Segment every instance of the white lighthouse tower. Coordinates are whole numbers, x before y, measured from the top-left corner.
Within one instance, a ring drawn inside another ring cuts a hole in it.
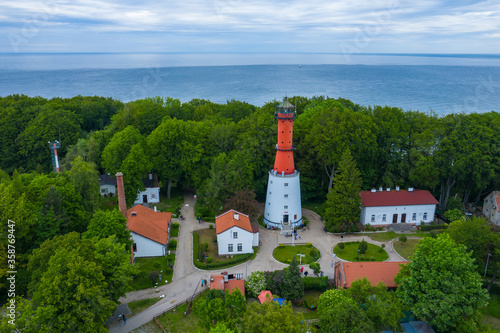
[[[292,104],[286,98],[283,102],[276,110],[275,117],[278,121],[278,142],[276,146],[276,157],[274,167],[269,173],[268,189],[265,208],[264,221],[267,226],[282,229],[293,230],[293,228],[302,224],[300,185],[300,180],[299,173],[294,166],[292,138],[293,138],[293,121],[296,117],[296,113]]]

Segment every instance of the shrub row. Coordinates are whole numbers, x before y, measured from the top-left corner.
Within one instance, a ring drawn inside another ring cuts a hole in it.
[[[441,224],[437,225],[422,225],[420,228],[421,231],[428,231],[438,229],[445,229],[447,225]]]
[[[305,291],[306,290],[316,290],[321,291],[323,292],[327,290],[328,283],[328,277],[326,276],[324,277],[303,277],[303,282]]]

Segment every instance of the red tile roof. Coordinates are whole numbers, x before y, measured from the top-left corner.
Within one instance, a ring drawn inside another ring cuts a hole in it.
[[[360,193],[363,207],[391,206],[416,205],[435,204],[439,203],[428,190],[412,190],[414,191],[403,190],[395,191],[397,190],[383,191],[378,191],[374,192],[368,191],[364,191]]]
[[[141,205],[135,205],[127,211],[128,221],[128,226],[130,231],[152,240],[161,244],[166,245],[168,236],[168,226],[171,220],[172,213],[168,212],[157,212]]]
[[[230,294],[233,291],[237,288],[238,288],[244,297],[245,293],[245,287],[244,280],[230,279],[225,284],[224,279],[224,275],[211,275],[211,279],[215,280],[210,282],[210,290],[215,289],[224,291],[228,290]]]
[[[216,233],[219,234],[235,226],[248,231],[252,233],[252,229],[249,217],[247,215],[243,214],[232,209],[216,217],[215,221],[216,223]],[[236,214],[238,214],[238,219],[234,219]]]
[[[370,281],[373,286],[377,285],[379,282],[383,282],[388,287],[395,288],[394,278],[401,268],[399,264],[405,264],[409,261],[402,261],[398,262],[340,262],[336,267],[335,278],[338,279],[338,268],[341,272],[341,287],[350,288],[352,283],[356,280],[365,277]],[[343,273],[342,270],[342,265],[343,267]]]

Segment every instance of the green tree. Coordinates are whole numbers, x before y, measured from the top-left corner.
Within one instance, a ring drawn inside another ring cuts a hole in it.
[[[318,310],[319,325],[322,331],[327,332],[357,332],[362,333],[375,331],[373,326],[365,311],[350,297],[347,290],[339,289],[331,289],[320,295],[318,306]]]
[[[368,244],[364,239],[364,237],[361,242],[359,244],[358,251],[359,249],[359,254],[365,254],[368,248]]]
[[[347,149],[344,153],[338,169],[338,175],[334,178],[333,188],[328,192],[326,205],[325,222],[329,231],[339,231],[342,224],[346,225],[348,228],[352,228],[355,223],[359,221],[361,209],[361,199],[359,194],[361,190],[362,181],[358,170],[349,150]]]
[[[143,144],[139,143],[131,147],[129,153],[123,162],[120,169],[124,175],[123,179],[127,206],[131,206],[137,198],[138,191],[143,191],[145,188],[143,183],[143,179],[152,168],[152,164],[149,157],[143,148]]]
[[[248,293],[251,297],[258,297],[261,291],[266,290],[266,282],[265,277],[263,272],[259,271],[253,271],[247,279],[245,286]]]
[[[92,213],[94,211],[98,204],[100,192],[99,178],[99,174],[94,164],[86,162],[80,156],[71,162],[71,170],[67,171],[66,174],[71,183],[82,198],[81,202],[84,208],[88,213]]]
[[[316,331],[314,327],[307,324],[302,313],[294,313],[291,304],[288,300],[285,305],[280,306],[274,301],[261,304],[256,302],[252,303],[248,306],[243,319],[242,328],[244,332],[264,333],[271,332],[279,333],[300,332],[314,332]]]
[[[144,138],[138,130],[131,126],[129,126],[119,132],[115,133],[102,152],[102,165],[106,172],[114,174],[121,170],[122,164],[129,154],[129,153],[134,145],[144,143]]]
[[[395,278],[395,282],[400,284],[396,292],[401,299],[404,305],[411,309],[415,316],[430,323],[437,332],[452,332],[458,327],[474,329],[474,324],[473,320],[480,309],[487,304],[488,296],[482,288],[481,277],[476,271],[476,267],[470,253],[466,251],[465,246],[456,244],[448,234],[442,234],[435,238],[426,238],[422,240],[413,255],[412,261],[405,265]]]
[[[97,210],[90,221],[86,232],[82,234],[83,238],[87,238],[89,239],[94,238],[103,239],[115,235],[117,242],[124,244],[127,251],[132,244],[130,232],[126,226],[127,221],[120,211],[116,209],[112,210]]]
[[[459,221],[464,221],[466,220],[466,216],[458,209],[451,209],[453,210],[448,210],[444,213],[444,217],[450,222]]]
[[[230,294],[226,289],[225,302],[228,310],[228,314],[230,318],[241,318],[244,314],[246,310],[247,303],[244,297],[239,289],[235,288]]]
[[[78,332],[106,332],[104,324],[112,313],[116,304],[105,296],[105,290],[107,286],[100,268],[95,262],[87,260],[74,250],[66,248],[60,248],[52,255],[47,265],[47,270],[42,274],[39,286],[34,292],[32,301],[36,310],[33,320],[40,327],[39,332],[61,332],[65,331]]]
[[[282,294],[281,296],[288,300],[297,300],[303,297],[304,293],[304,287],[299,266],[294,254],[290,265],[286,271],[283,279],[283,283]]]
[[[320,274],[321,270],[320,264],[316,262],[312,262],[314,263],[310,263],[309,266],[310,269],[313,270],[314,273],[317,277]]]

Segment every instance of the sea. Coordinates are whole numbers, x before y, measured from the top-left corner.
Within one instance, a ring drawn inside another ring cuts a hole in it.
[[[194,99],[204,99],[219,103],[225,103],[230,100],[244,101],[257,106],[288,96],[326,96],[335,98],[342,97],[364,106],[385,105],[440,115],[463,112],[468,113],[481,113],[500,110],[500,55],[434,54],[364,54],[254,53],[61,53],[57,54],[41,53],[7,54],[0,54],[0,96],[20,94],[46,97],[101,96],[114,98],[124,102],[158,96],[177,98],[184,102]]]

